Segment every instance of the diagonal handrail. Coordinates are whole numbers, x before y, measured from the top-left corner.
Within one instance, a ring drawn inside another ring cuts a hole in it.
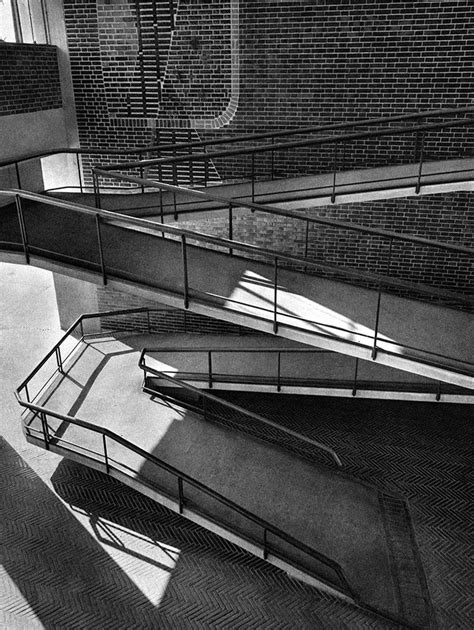
[[[331,448],[325,445],[320,442],[304,436],[265,417],[255,413],[228,401],[225,401],[211,394],[189,384],[184,381],[169,375],[166,372],[155,369],[146,363],[146,355],[153,349],[144,348],[141,352],[138,365],[143,371],[146,379],[147,374],[150,373],[183,389],[189,392],[196,393],[206,401],[215,402],[229,410],[236,411],[247,418],[254,420],[262,424],[273,428],[329,454],[333,461],[337,466],[341,467],[342,463],[336,452]]]

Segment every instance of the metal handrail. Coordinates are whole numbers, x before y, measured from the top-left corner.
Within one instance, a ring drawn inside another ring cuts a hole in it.
[[[204,202],[210,201],[222,204],[220,208],[211,208],[204,211],[222,210],[222,206],[236,208],[247,208],[253,211],[257,211],[312,223],[330,226],[397,240],[435,247],[469,255],[474,255],[474,248],[448,243],[411,235],[385,230],[351,222],[337,220],[320,217],[309,217],[268,204],[258,204],[253,202],[226,198],[204,191],[165,183],[112,171],[106,171],[101,168],[94,168],[94,172],[98,175],[105,175],[112,178],[121,179],[144,186],[181,194],[192,197]]]
[[[219,404],[228,409],[239,412],[247,417],[257,421],[262,424],[266,425],[283,432],[299,440],[324,451],[329,454],[337,466],[341,467],[342,463],[336,452],[331,448],[315,440],[303,436],[292,430],[282,426],[259,414],[257,414],[228,401],[223,400],[189,384],[177,378],[169,376],[166,372],[157,370],[146,364],[146,354],[152,350],[145,348],[141,352],[138,365],[145,372],[145,379],[148,372],[172,383],[187,391],[199,394],[202,398]]]
[[[374,360],[380,349],[376,343],[382,341],[386,346],[391,344],[406,350],[408,346],[378,337],[378,326],[382,288],[384,284],[394,287],[426,292],[468,304],[472,304],[473,298],[431,288],[374,274],[324,264],[252,245],[188,230],[179,229],[169,225],[159,224],[142,219],[128,217],[104,210],[95,210],[78,204],[50,198],[34,193],[12,190],[0,191],[0,195],[15,196],[17,200],[19,217],[21,226],[22,213],[21,206],[18,202],[22,197],[83,213],[93,217],[98,223],[98,245],[100,256],[100,266],[104,284],[107,284],[107,269],[103,258],[102,243],[100,236],[100,221],[104,220],[115,225],[135,228],[159,236],[168,233],[181,240],[182,250],[182,263],[184,286],[183,300],[185,309],[189,309],[190,289],[188,283],[188,273],[186,252],[188,246],[187,239],[218,245],[233,254],[235,250],[266,257],[274,264],[275,275],[273,284],[274,288],[273,308],[258,307],[259,311],[266,312],[273,320],[273,329],[276,334],[281,323],[278,319],[278,314],[292,319],[301,320],[298,316],[278,311],[277,283],[278,263],[284,261],[304,267],[310,267],[320,270],[339,273],[353,278],[375,281],[379,284],[375,327],[373,337],[360,332],[356,336],[373,339],[372,356]],[[471,369],[461,368],[460,363],[471,366],[471,362],[461,361],[453,357],[415,348],[410,348],[409,359],[426,364],[453,370],[438,360],[440,358],[455,363],[457,372],[470,375]],[[27,264],[31,249],[22,230],[23,247]],[[344,339],[345,343],[366,348],[371,346]],[[228,297],[215,295],[212,299],[231,301]],[[384,353],[396,356],[398,352],[385,349]],[[324,323],[325,329],[338,328]],[[319,336],[327,336],[327,334],[312,331]],[[134,281],[143,282],[140,278],[134,276]],[[295,328],[295,325],[285,324],[289,328]],[[422,353],[422,359],[415,353]],[[70,260],[77,263],[77,259],[71,258]],[[41,250],[41,255],[48,252]],[[208,300],[210,295],[204,295]],[[311,322],[315,326],[318,322]]]
[[[282,390],[282,386],[287,385],[298,387],[312,387],[321,382],[327,385],[328,379],[292,377],[283,376],[281,362],[284,355],[334,355],[338,353],[328,349],[319,348],[257,347],[231,347],[233,348],[203,346],[197,347],[175,347],[160,346],[151,348],[147,347],[143,349],[143,354],[153,356],[170,353],[177,354],[203,354],[207,359],[207,371],[201,372],[192,371],[188,369],[169,372],[165,370],[159,370],[165,379],[165,375],[171,376],[171,382],[185,387],[187,380],[205,382],[211,390],[215,384],[224,383],[255,383],[275,386],[278,393]],[[212,357],[217,354],[243,354],[276,355],[276,373],[272,375],[246,375],[242,378],[241,374],[230,372],[216,372],[213,368],[215,361]],[[359,358],[354,356],[354,373],[350,378],[342,379],[329,379],[331,384],[343,382],[343,386],[350,386],[352,396],[356,396],[357,390],[370,388],[368,383],[359,377]],[[437,402],[442,398],[442,383],[434,381],[424,388],[425,393],[435,393]],[[390,388],[391,381],[380,381],[386,388]],[[416,391],[420,391],[420,384],[415,384]]]
[[[282,137],[304,133],[316,133],[324,131],[369,125],[430,117],[439,117],[454,114],[474,113],[474,107],[465,107],[463,108],[453,108],[434,110],[427,110],[410,114],[355,120],[347,122],[313,126],[252,134],[247,134],[209,140],[202,140],[195,142],[178,143],[162,145],[163,144],[134,147],[127,149],[116,149],[112,148],[100,149],[93,147],[78,148],[72,147],[63,147],[41,152],[33,153],[23,157],[10,160],[0,160],[0,167],[14,165],[15,163],[62,153],[101,155],[125,155],[151,152],[155,150],[165,151],[198,147],[205,147],[211,145],[227,144],[269,138]]]
[[[48,450],[52,441],[56,440],[54,436],[50,437],[47,422],[47,415],[103,436],[104,458],[107,473],[114,468],[110,463],[107,453],[105,438],[109,438],[178,478],[180,514],[185,500],[183,492],[183,481],[192,486],[258,525],[264,530],[264,546],[263,551],[265,559],[269,551],[267,539],[267,532],[276,536],[330,568],[340,580],[341,586],[332,585],[343,590],[356,600],[358,599],[348,581],[340,564],[296,539],[282,530],[261,518],[190,476],[180,471],[174,467],[110,430],[36,404],[29,400],[28,385],[33,378],[49,358],[55,354],[62,343],[71,333],[87,319],[109,316],[115,316],[137,312],[145,312],[152,309],[145,308],[127,309],[116,311],[107,311],[100,313],[90,313],[79,316],[68,330],[31,372],[15,391],[15,396],[19,404],[41,418],[45,446]],[[232,407],[252,417],[260,419],[257,415],[233,405]],[[58,371],[63,373],[63,364],[58,362]],[[26,393],[27,401],[22,398],[22,390]],[[272,549],[271,554],[282,555]],[[330,583],[330,580],[322,580]],[[333,450],[325,447],[329,451]]]
[[[318,146],[324,144],[336,144],[340,142],[395,135],[405,135],[415,132],[430,131],[448,128],[474,125],[474,118],[466,118],[461,120],[454,119],[441,123],[428,123],[405,127],[382,129],[322,137],[277,144],[273,143],[238,149],[223,151],[199,153],[191,153],[187,155],[164,158],[159,158],[134,162],[123,162],[119,164],[106,165],[100,168],[105,171],[112,170],[118,166],[122,168],[132,168],[140,166],[144,168],[161,164],[176,164],[180,162],[210,160],[223,157],[234,157],[242,155],[254,155],[258,153],[273,152],[287,149],[311,146]]]

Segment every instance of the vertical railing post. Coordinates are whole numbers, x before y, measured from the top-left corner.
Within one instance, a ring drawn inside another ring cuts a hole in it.
[[[93,186],[94,192],[95,206],[98,210],[99,209],[101,208],[100,187],[98,176],[97,174],[93,172]]]
[[[380,309],[382,290],[382,284],[380,281],[378,290],[377,303],[376,318],[374,330],[374,337],[371,358],[375,361],[377,354],[377,340],[379,323],[380,315]]]
[[[179,514],[182,514],[183,512],[184,497],[183,492],[183,481],[181,477],[178,477],[178,498],[179,510]]]
[[[271,154],[271,179],[273,182],[274,176],[274,151],[272,147]],[[274,142],[274,136],[272,136],[271,139],[271,143],[273,146]]]
[[[26,264],[30,264],[30,260],[28,239],[27,234],[23,211],[22,203],[20,195],[15,195],[15,202],[16,204],[20,230],[25,257]]]
[[[15,169],[17,182],[17,186],[20,190],[21,188],[21,180],[20,175],[19,164],[17,160],[15,163]]]
[[[277,356],[277,391],[280,392],[281,390],[281,353],[282,352],[278,351]]]
[[[266,560],[268,556],[267,537],[267,530],[268,529],[264,528],[263,535],[263,559]]]
[[[177,201],[176,191],[173,191],[173,200],[174,216],[174,220],[176,221],[178,220]]]
[[[436,401],[439,401],[441,398],[441,383],[439,380],[438,383],[436,398]]]
[[[207,187],[207,185],[209,177],[209,158],[206,156],[204,159],[204,187]],[[206,148],[204,148],[204,152],[206,152]]]
[[[229,202],[228,214],[229,230],[229,231],[228,237],[231,242],[233,239],[233,209],[232,202]],[[233,256],[233,251],[232,247],[229,247],[229,255]]]
[[[335,204],[336,194],[336,182],[337,162],[337,158],[338,144],[336,141],[334,144],[334,149],[333,170],[333,180],[331,198],[331,202]]]
[[[27,402],[30,402],[30,397],[29,393],[28,386],[26,383],[24,386],[25,395],[26,395]]]
[[[424,134],[422,131],[420,134],[421,141],[420,144],[420,156],[417,182],[415,191],[417,195],[418,194],[419,194],[421,187],[421,182],[423,165],[424,153]]]
[[[143,181],[144,176],[144,172],[143,167],[141,164],[139,167],[139,171],[140,179],[142,179]],[[145,190],[144,184],[142,182],[141,187],[141,194],[144,194]],[[140,156],[139,154],[139,158],[140,160]]]
[[[212,364],[212,351],[208,351],[208,385],[210,389],[213,387],[213,383]]]
[[[49,451],[49,434],[46,415],[44,412],[40,412],[40,416],[42,425],[43,433],[43,437],[45,445],[45,449]]]
[[[83,321],[81,318],[80,322],[80,326],[81,338],[82,341],[84,338],[84,332]]]
[[[56,357],[57,366],[59,373],[63,374],[64,373],[63,368],[61,353],[60,349],[58,346],[55,351]]]
[[[78,175],[79,181],[79,188],[81,193],[83,193],[83,184],[81,166],[79,153],[76,153],[76,162]]]
[[[151,334],[151,324],[150,315],[150,311],[151,310],[147,309],[147,328],[148,334]]]
[[[251,199],[253,203],[255,200],[255,153],[252,153],[251,164],[251,170],[252,168],[251,177]]]
[[[101,232],[100,224],[101,220],[100,214],[96,213],[96,227],[100,261],[102,276],[104,286],[107,284],[107,280],[103,248]]]
[[[183,288],[184,308],[187,309],[189,308],[189,298],[188,277],[187,254],[186,242],[186,238],[184,234],[181,235],[182,250],[183,272]]]
[[[359,359],[357,358],[356,358],[355,363],[354,379],[353,383],[352,396],[354,397],[356,396],[357,388],[358,367],[359,363]]]
[[[106,473],[109,474],[110,468],[108,458],[107,446],[106,441],[106,435],[104,434],[102,434],[103,441],[104,457],[105,461]]]
[[[277,311],[277,307],[278,275],[278,259],[279,258],[275,257],[274,264],[274,308],[273,327],[273,331],[275,335],[278,331]]]

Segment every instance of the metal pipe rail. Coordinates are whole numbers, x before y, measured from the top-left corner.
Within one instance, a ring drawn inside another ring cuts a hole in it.
[[[146,355],[153,349],[144,348],[141,352],[138,365],[143,370],[145,381],[148,373],[152,374],[169,382],[184,390],[197,394],[205,401],[217,403],[223,407],[230,410],[235,411],[244,416],[265,425],[273,428],[329,454],[332,459],[337,466],[341,467],[342,463],[336,452],[331,448],[315,440],[303,436],[292,430],[282,426],[269,419],[232,403],[223,400],[185,382],[169,375],[166,372],[157,370],[146,363]],[[177,404],[181,404],[178,399]]]
[[[19,166],[22,162],[64,153],[76,155],[77,167],[79,178],[79,185],[80,191],[84,188],[79,158],[81,154],[98,155],[114,155],[121,156],[133,154],[137,154],[139,160],[141,155],[155,152],[172,151],[176,154],[178,150],[192,150],[196,148],[205,148],[214,145],[239,143],[271,138],[273,144],[276,138],[302,134],[311,134],[334,130],[347,129],[353,127],[368,126],[429,118],[437,118],[449,115],[458,115],[468,113],[474,113],[474,107],[466,107],[435,110],[428,110],[411,114],[405,114],[387,117],[371,118],[346,122],[283,130],[221,138],[201,141],[162,145],[151,145],[144,147],[132,147],[128,149],[117,149],[113,148],[99,149],[94,147],[84,148],[75,148],[65,147],[52,150],[34,153],[14,160],[6,160],[0,161],[0,168],[14,166],[16,170],[17,186],[21,189],[21,182]]]
[[[289,385],[293,387],[315,387],[322,386],[320,379],[304,377],[290,377],[284,376],[282,366],[282,357],[296,355],[337,355],[333,350],[315,348],[293,348],[281,347],[261,348],[249,347],[229,348],[202,346],[198,348],[161,346],[152,348],[148,347],[143,350],[143,355],[160,355],[165,354],[204,355],[206,366],[204,371],[198,371],[188,369],[169,372],[160,369],[161,374],[172,376],[172,383],[179,382],[180,386],[187,381],[199,381],[205,383],[210,390],[217,384],[239,383],[264,384],[275,388],[276,393],[282,391],[282,387]],[[270,364],[276,365],[272,374],[268,375],[244,375],[232,372],[215,372],[215,355],[247,354],[270,355]],[[350,387],[352,391],[352,396],[356,396],[358,389],[388,389],[396,391],[400,384],[386,381],[377,382],[377,387],[373,382],[369,383],[360,380],[359,371],[360,358],[353,357],[354,367],[352,378],[331,380],[330,387]],[[415,385],[416,392],[434,394],[437,401],[441,400],[442,395],[450,392],[442,390],[442,383],[433,380],[433,384]],[[324,379],[324,386],[328,386],[328,381]],[[464,392],[470,394],[470,389]],[[404,389],[409,390],[409,386]]]
[[[314,146],[319,146],[325,144],[337,144],[342,142],[387,136],[407,135],[416,132],[433,131],[448,128],[453,128],[474,125],[474,117],[459,120],[454,119],[441,123],[427,123],[415,125],[408,127],[399,127],[350,133],[275,144],[273,143],[244,148],[213,152],[197,153],[169,158],[160,158],[145,160],[138,162],[124,162],[101,167],[103,171],[113,170],[119,167],[123,169],[140,167],[144,168],[161,164],[176,164],[184,162],[205,161],[223,157],[234,157],[244,155],[254,155],[258,153],[274,152],[287,149]]]
[[[68,330],[31,372],[15,391],[16,399],[21,406],[32,413],[34,418],[39,417],[42,429],[42,439],[47,450],[57,442],[62,441],[60,437],[56,438],[53,430],[48,424],[48,416],[103,436],[103,453],[90,452],[101,457],[99,461],[104,464],[106,473],[113,471],[132,476],[122,471],[127,466],[118,462],[120,469],[113,466],[107,450],[107,439],[111,440],[131,451],[174,476],[178,483],[179,512],[183,514],[183,508],[186,502],[183,486],[183,481],[262,528],[263,538],[263,556],[265,560],[270,553],[287,561],[287,558],[276,549],[271,547],[268,542],[268,532],[319,562],[332,571],[340,582],[318,578],[358,601],[358,597],[350,585],[341,566],[337,562],[294,538],[277,527],[259,517],[212,489],[110,430],[65,414],[59,413],[45,406],[33,403],[28,392],[28,386],[33,378],[50,357],[56,354],[64,340],[78,327],[83,331],[83,322],[88,319],[109,316],[115,316],[148,311],[147,307],[87,314],[79,316]],[[31,428],[26,424],[27,416],[23,420],[26,432],[31,434]],[[140,471],[135,471],[134,478],[140,478]],[[63,373],[63,365],[58,365],[58,372]],[[61,447],[74,453],[74,448]],[[253,418],[255,414],[242,410]],[[142,477],[144,483],[151,483]],[[97,457],[88,458],[98,461]],[[25,392],[26,400],[21,396]],[[84,339],[83,333],[80,342]],[[76,447],[81,448],[79,443]]]
[[[42,249],[36,249],[29,244],[20,198],[25,198],[88,215],[97,223],[97,245],[100,257],[100,263],[87,263],[102,275],[103,283],[106,284],[110,271],[107,267],[104,258],[100,226],[102,222],[143,232],[161,238],[168,234],[181,241],[183,290],[182,298],[184,308],[188,309],[191,296],[197,301],[224,303],[235,302],[228,297],[209,293],[201,294],[189,286],[188,275],[187,249],[191,240],[218,246],[236,257],[235,251],[249,253],[254,256],[266,258],[274,268],[273,288],[274,292],[273,303],[270,308],[245,304],[258,310],[256,318],[273,321],[273,330],[276,335],[281,324],[281,316],[294,320],[294,324],[285,323],[286,327],[298,330],[298,322],[322,326],[326,332],[312,331],[315,336],[327,337],[331,330],[340,330],[353,334],[353,330],[348,330],[325,323],[304,319],[296,315],[281,312],[278,307],[278,269],[282,261],[304,268],[311,268],[328,272],[342,274],[347,277],[378,282],[379,287],[374,332],[372,336],[358,331],[357,337],[367,339],[366,344],[350,339],[344,339],[345,344],[371,349],[374,361],[380,349],[380,340],[385,346],[383,352],[388,355],[398,356],[399,352],[387,349],[387,346],[402,348],[405,356],[416,362],[446,369],[454,369],[446,366],[446,362],[455,364],[457,373],[471,376],[474,364],[445,355],[405,345],[379,337],[378,328],[382,289],[383,285],[420,291],[420,285],[359,271],[329,265],[235,241],[212,236],[132,217],[128,217],[104,210],[96,210],[77,204],[57,199],[51,199],[35,193],[14,190],[0,191],[0,195],[15,196],[17,203],[18,214],[22,235],[22,242],[16,245],[24,251],[26,261],[29,265],[31,253],[37,253],[42,256],[54,254],[53,258],[57,260],[58,254]],[[115,272],[115,276],[148,285],[149,283],[140,276]],[[459,302],[471,304],[474,299],[447,292],[442,292],[447,299],[455,299]],[[78,260],[67,256],[67,261],[83,267],[87,261]],[[440,295],[441,291],[421,286],[421,289]],[[64,254],[59,253],[60,260],[64,258]]]

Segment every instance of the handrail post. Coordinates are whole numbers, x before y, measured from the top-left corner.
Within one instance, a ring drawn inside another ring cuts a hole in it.
[[[21,189],[21,183],[20,174],[19,165],[18,161],[15,161],[15,168],[17,183],[18,188]]]
[[[81,318],[80,322],[80,326],[81,338],[82,341],[84,338],[84,330],[83,321]]]
[[[93,185],[94,193],[95,207],[100,210],[101,206],[100,189],[99,183],[98,176],[97,174],[93,172]]]
[[[186,241],[186,237],[183,233],[181,236],[182,250],[183,272],[183,288],[184,308],[187,309],[189,308],[189,299],[188,276],[187,256]]]
[[[208,385],[210,389],[213,387],[212,363],[212,352],[210,349],[208,352]]]
[[[274,151],[272,147],[271,154],[271,181],[273,181],[274,177]],[[271,138],[271,144],[273,145],[275,139],[273,135]]]
[[[278,351],[277,356],[277,392],[281,392],[281,353],[282,352]]]
[[[277,310],[277,298],[278,284],[277,286],[278,278],[278,257],[275,257],[274,262],[274,310],[273,331],[275,335],[278,331]]]
[[[424,134],[422,131],[420,134],[421,141],[420,148],[420,156],[418,174],[417,182],[415,191],[417,193],[415,194],[419,194],[421,187],[422,170],[423,166],[424,152]]]
[[[441,398],[441,381],[438,381],[438,384],[436,396],[436,401],[439,401]]]
[[[104,455],[105,461],[106,473],[109,474],[110,468],[108,458],[107,448],[106,441],[106,435],[104,434],[102,434],[103,439],[103,443]]]
[[[59,373],[64,374],[64,373],[61,354],[60,347],[58,346],[55,351],[56,357],[57,366]]]
[[[174,220],[177,221],[178,219],[177,202],[176,191],[173,191],[173,198],[174,216]]]
[[[26,264],[30,264],[29,248],[26,227],[24,217],[22,203],[20,195],[15,195],[15,201],[16,205],[20,229],[24,251],[25,256]]]
[[[355,363],[354,379],[353,383],[352,396],[354,397],[356,396],[357,388],[358,367],[359,363],[359,359],[357,358],[356,358]]]
[[[374,335],[373,346],[371,356],[372,360],[375,360],[377,355],[377,340],[379,323],[380,315],[380,309],[382,290],[382,284],[380,281],[379,286],[377,299],[376,322],[375,320]]]
[[[264,528],[263,535],[263,559],[266,560],[268,556],[267,537],[267,528]]]
[[[24,386],[25,395],[26,395],[27,402],[31,402],[28,388],[28,384],[26,383]]]
[[[229,202],[228,216],[229,218],[229,233],[228,237],[231,242],[233,239],[233,209],[232,202]],[[229,247],[229,255],[233,256],[233,251],[232,247]]]
[[[207,185],[209,177],[209,162],[208,164],[209,158],[206,156],[204,159],[204,187],[207,187]],[[207,150],[203,151],[206,152],[206,151]]]
[[[141,164],[139,167],[140,180],[144,178],[144,174],[143,167]],[[144,194],[145,190],[144,184],[142,182],[141,187],[141,194]],[[139,154],[138,158],[139,160],[141,156]]]
[[[49,451],[49,435],[47,421],[46,415],[44,412],[40,412],[41,424],[42,422],[43,436],[45,445],[45,449]]]
[[[179,514],[182,514],[183,512],[184,497],[183,492],[183,482],[182,477],[178,477],[178,496],[179,510]]]
[[[150,309],[147,309],[147,326],[148,334],[151,334],[151,328],[150,313]]]
[[[100,225],[101,219],[100,215],[97,212],[96,217],[96,226],[97,236],[99,248],[100,263],[102,272],[103,284],[106,285],[107,281],[106,271],[104,258],[102,241]]]
[[[331,202],[335,204],[336,194],[336,176],[337,162],[337,158],[338,142],[334,142],[334,149],[333,170],[333,180],[331,198]]]
[[[255,153],[252,153],[251,165],[252,169],[251,188],[251,199],[253,203],[255,200]]]
[[[80,158],[79,153],[76,153],[76,161],[78,176],[79,180],[79,184],[80,192],[83,193],[83,185],[81,167],[80,162]]]

